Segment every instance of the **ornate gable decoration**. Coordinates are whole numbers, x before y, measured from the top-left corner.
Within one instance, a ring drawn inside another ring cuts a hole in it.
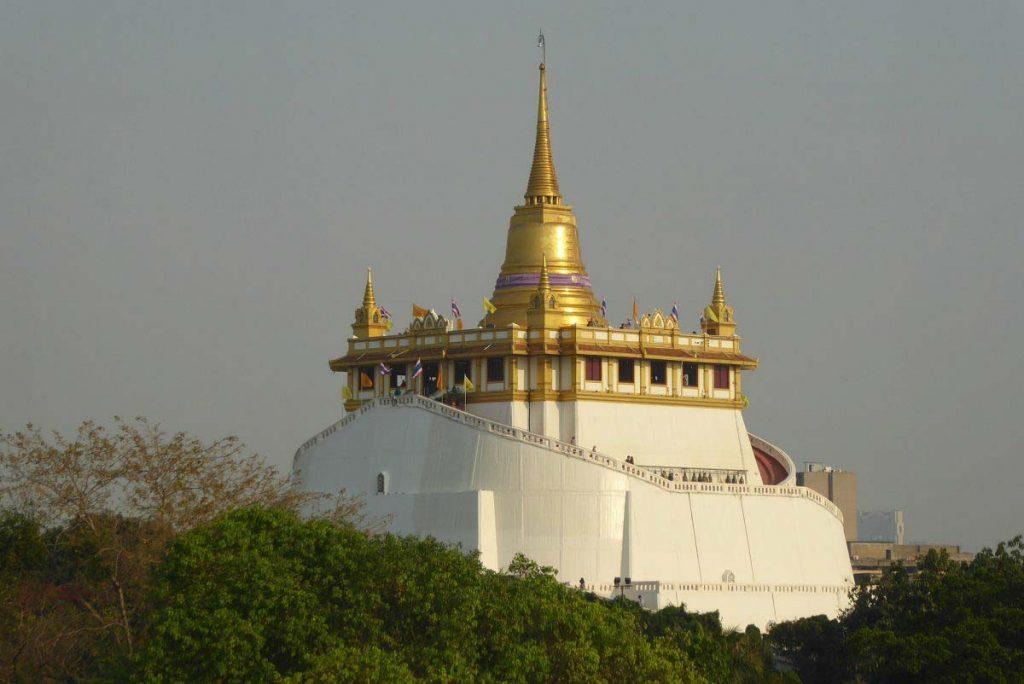
[[[355,324],[368,324],[366,323],[381,324],[387,320],[383,318],[379,309],[375,304],[368,307],[360,307],[355,310],[354,317]]]
[[[546,293],[539,291],[531,297],[531,310],[555,309],[558,307],[556,298],[554,294],[549,292]]]
[[[654,311],[646,313],[641,317],[639,323],[641,328],[649,328],[667,330],[673,330],[678,328],[677,323],[670,318],[665,316],[663,312],[660,308],[656,308]]]
[[[451,330],[453,326],[451,321],[431,310],[425,316],[414,318],[409,326],[407,332],[435,331],[440,332],[445,332]]]

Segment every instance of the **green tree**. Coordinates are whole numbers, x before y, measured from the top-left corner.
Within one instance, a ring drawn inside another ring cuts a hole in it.
[[[642,630],[641,610],[633,603],[600,600],[557,583],[552,568],[543,567],[519,555],[511,562],[506,573],[489,573],[484,576],[485,597],[479,622],[481,631],[480,668],[488,681],[536,682],[541,681],[625,681],[693,681],[697,678],[689,660],[663,642],[647,639]]]
[[[474,679],[477,673],[477,623],[481,608],[482,594],[481,577],[483,570],[475,555],[467,555],[432,538],[423,539],[385,535],[372,540],[374,559],[363,571],[373,578],[373,589],[386,609],[382,612],[381,646],[400,655],[413,674],[427,679],[464,681]]]
[[[371,539],[351,527],[318,520],[303,522],[291,511],[250,508],[229,512],[214,524],[203,526],[178,538],[170,547],[166,560],[158,569],[146,642],[138,661],[141,676],[155,680],[262,681],[311,669],[315,659],[345,644],[377,644],[382,627],[374,577],[369,575]]]
[[[283,678],[285,684],[405,684],[415,682],[415,678],[400,658],[375,646],[339,646],[319,656],[312,659],[308,670]]]
[[[979,553],[971,563],[953,562],[945,552],[930,551],[919,563],[917,573],[912,576],[899,564],[885,570],[877,585],[862,587],[855,592],[851,608],[839,619],[830,621],[821,616],[775,626],[769,636],[782,656],[793,662],[805,681],[932,682],[995,682],[1024,680],[1024,543],[1019,537]]]
[[[852,677],[852,668],[846,646],[843,626],[837,621],[819,615],[778,624],[771,628],[769,637],[781,658],[794,666],[805,684],[820,684],[845,681]]]
[[[430,539],[367,535],[345,525],[301,518],[288,511],[249,508],[233,511],[176,539],[158,570],[150,615],[137,663],[136,677],[152,680],[210,679],[244,681],[291,677],[296,681],[319,681],[333,676],[371,679],[391,671],[426,681],[598,682],[701,681],[688,658],[667,639],[651,639],[643,632],[643,611],[631,603],[600,600],[559,584],[550,570],[518,557],[509,573],[485,571],[476,558]],[[366,660],[352,660],[353,649],[367,649]]]
[[[331,517],[350,517],[359,503],[339,495],[335,505],[300,491],[295,482],[253,455],[247,455],[235,437],[206,442],[181,432],[170,434],[144,419],[116,420],[113,430],[85,421],[72,437],[46,433],[31,425],[20,431],[0,434],[0,508],[10,511],[0,524],[0,562],[6,575],[0,598],[4,637],[0,645],[0,680],[87,679],[117,663],[125,667],[135,649],[153,568],[158,564],[168,543],[179,533],[206,522],[235,507],[256,504],[293,509],[319,502]]]

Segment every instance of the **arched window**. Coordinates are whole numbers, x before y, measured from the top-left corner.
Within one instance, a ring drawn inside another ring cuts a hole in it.
[[[377,494],[388,494],[388,478],[387,473],[383,472],[379,472],[377,476],[376,481],[376,488]]]

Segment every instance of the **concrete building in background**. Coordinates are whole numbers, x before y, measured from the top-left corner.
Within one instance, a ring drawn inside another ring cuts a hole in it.
[[[805,470],[797,473],[796,481],[799,486],[803,486],[817,492],[831,501],[842,511],[844,523],[844,535],[847,542],[858,541],[857,488],[857,479],[855,473],[819,463],[810,462],[805,464]]]
[[[858,541],[869,542],[886,542],[902,546],[905,542],[904,510],[883,510],[881,511],[859,511],[857,517],[859,536]]]
[[[741,374],[755,369],[759,361],[743,352],[732,307],[727,304],[720,269],[697,331],[682,332],[677,309],[641,311],[635,302],[629,322],[613,326],[582,262],[576,216],[561,196],[551,157],[545,67],[541,64],[536,142],[524,204],[515,208],[506,236],[505,257],[491,298],[483,297],[484,318],[464,326],[458,303],[451,301],[451,318],[415,305],[406,330],[393,333],[393,316],[379,303],[370,274],[343,355],[329,362],[331,370],[344,374],[345,417],[308,440],[294,455],[294,472],[311,491],[366,493],[367,513],[390,515],[393,532],[432,536],[478,552],[486,568],[505,568],[518,552],[557,569],[560,580],[607,597],[622,593],[652,608],[684,604],[693,611],[718,610],[726,627],[759,625],[819,614],[834,616],[847,605],[853,577],[844,536],[844,513],[855,526],[856,508],[843,511],[823,493],[798,485],[794,463],[782,449],[746,431]],[[686,266],[713,265],[709,257],[690,253]],[[424,279],[443,265],[422,260]]]
[[[910,574],[917,573],[918,562],[931,550],[947,553],[952,560],[959,562],[969,562],[974,559],[975,554],[961,550],[960,545],[940,544],[899,544],[888,542],[875,542],[861,541],[848,544],[855,579],[858,584],[874,583],[880,577],[886,568],[898,563],[904,566]]]

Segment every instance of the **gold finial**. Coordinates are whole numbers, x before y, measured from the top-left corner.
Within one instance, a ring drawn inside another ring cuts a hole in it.
[[[540,274],[538,289],[542,292],[547,294],[550,290],[550,281],[547,264],[546,253],[542,257],[542,266]]]
[[[559,191],[558,183],[552,159],[548,115],[546,77],[546,66],[543,61],[540,65],[538,113],[534,155],[527,189],[525,195],[527,205],[544,204],[560,204],[562,197]],[[543,47],[543,38],[539,40]]]
[[[376,307],[372,277],[372,268],[367,267],[367,278],[364,292],[363,303],[363,307],[368,310],[372,307]]]
[[[712,304],[717,307],[725,304],[726,302],[722,283],[721,268],[719,265],[716,272],[716,280],[712,300]]]

